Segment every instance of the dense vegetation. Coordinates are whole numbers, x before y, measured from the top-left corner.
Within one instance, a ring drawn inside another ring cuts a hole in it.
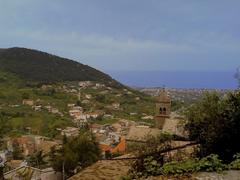
[[[64,170],[67,176],[73,175],[75,170],[79,170],[85,167],[90,165],[100,159],[100,154],[101,156],[100,150],[98,144],[95,139],[95,137],[91,134],[86,132],[82,132],[78,137],[71,139],[67,139],[65,136],[63,142],[63,146],[59,149],[57,149],[53,148],[49,154],[52,167],[58,172],[62,172],[64,167]]]
[[[220,173],[225,170],[240,170],[240,155],[238,154],[237,154],[233,156],[233,160],[231,163],[227,164],[223,163],[223,161],[215,154],[209,154],[211,155],[201,158],[189,158],[179,161],[170,161],[163,164],[159,164],[157,160],[152,156],[149,156],[143,159],[143,167],[142,171],[139,171],[133,170],[126,179],[132,179],[141,177],[156,176],[161,176],[165,177],[168,176],[172,176],[177,177],[184,176],[188,179],[187,177],[191,177],[193,173],[202,172],[216,172]]]
[[[44,83],[49,82],[75,81],[93,81],[102,82],[116,86],[122,86],[118,82],[114,80],[109,76],[93,68],[71,60],[35,50],[33,50],[22,48],[11,48],[5,49],[0,51],[0,68],[3,70],[14,73],[26,79],[35,81],[44,82]]]
[[[177,160],[169,158],[169,155],[162,153],[158,153],[171,147],[171,142],[175,137],[167,135],[162,135],[155,138],[151,137],[146,141],[148,142],[140,147],[136,147],[136,152],[138,152],[138,160],[133,164],[130,176],[132,178],[136,178],[144,176],[156,176],[160,175],[167,176],[191,175],[193,173],[202,171],[215,172],[232,169],[236,170],[240,170],[240,145],[238,141],[240,137],[240,93],[238,89],[234,92],[230,93],[223,97],[216,93],[206,93],[200,101],[188,107],[185,112],[187,120],[185,125],[186,129],[189,133],[189,139],[199,144],[195,148],[195,152],[189,158],[189,154]],[[177,159],[182,155],[176,154]]]
[[[233,155],[240,152],[240,145],[238,141],[240,137],[240,91],[233,92],[235,93],[230,93],[223,98],[221,98],[217,93],[210,94],[206,94],[202,100],[195,104],[190,107],[186,113],[188,121],[186,127],[189,132],[190,139],[196,141],[200,143],[200,148],[198,153],[201,158],[210,154],[215,154],[219,155],[220,159],[228,162],[232,160]]]

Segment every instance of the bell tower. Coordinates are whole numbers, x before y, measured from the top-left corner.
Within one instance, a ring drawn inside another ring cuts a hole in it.
[[[157,97],[156,108],[155,122],[155,126],[160,129],[162,129],[165,122],[166,118],[169,118],[171,113],[171,99],[164,87],[160,92],[159,96]]]

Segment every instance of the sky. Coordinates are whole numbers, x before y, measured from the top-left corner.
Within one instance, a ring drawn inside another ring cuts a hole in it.
[[[170,71],[234,71],[240,64],[240,0],[0,0],[0,48],[17,47],[23,47],[37,49],[68,58],[73,59],[101,70],[118,71],[126,70],[127,71],[155,71],[159,70]]]

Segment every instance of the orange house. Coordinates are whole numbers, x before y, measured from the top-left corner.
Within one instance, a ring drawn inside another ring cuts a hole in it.
[[[124,153],[126,149],[126,141],[125,137],[121,137],[121,139],[118,145],[114,147],[110,146],[112,145],[104,144],[100,144],[99,146],[103,153],[104,152],[111,152],[112,154],[117,153]]]

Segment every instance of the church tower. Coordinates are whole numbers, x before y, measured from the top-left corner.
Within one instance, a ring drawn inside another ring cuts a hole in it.
[[[162,129],[166,119],[170,117],[171,109],[171,99],[167,92],[164,87],[164,89],[161,90],[159,96],[157,98],[156,107],[155,124],[157,128]]]

